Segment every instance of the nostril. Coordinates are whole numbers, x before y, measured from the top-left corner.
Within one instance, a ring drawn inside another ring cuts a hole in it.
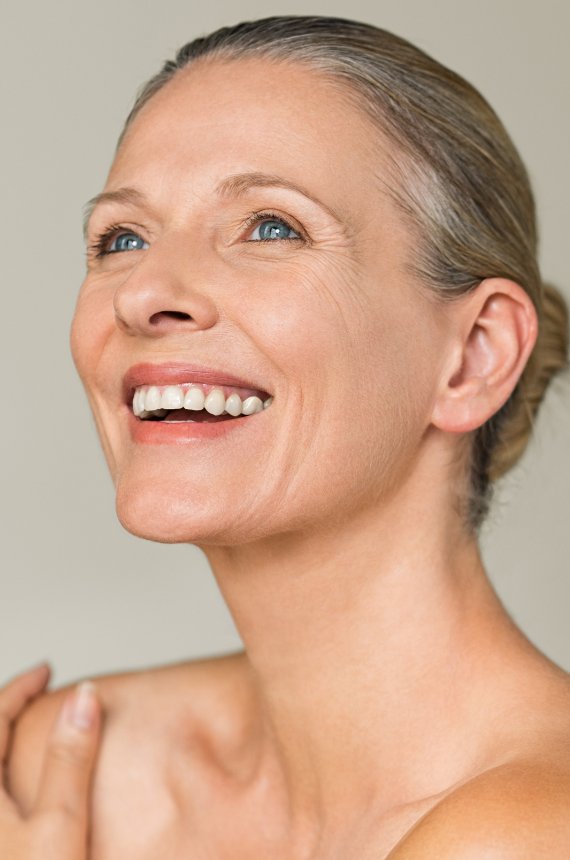
[[[190,320],[191,316],[187,313],[174,311],[166,311],[168,312],[163,312],[165,316],[175,319],[186,320]]]
[[[171,311],[164,311],[153,314],[148,321],[153,325],[160,324],[163,319],[166,318],[178,320],[190,320],[193,318],[188,314],[183,312]]]

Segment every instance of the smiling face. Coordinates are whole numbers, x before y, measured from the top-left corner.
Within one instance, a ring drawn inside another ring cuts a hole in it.
[[[350,516],[350,512],[383,498],[414,462],[429,420],[445,334],[443,316],[431,297],[413,281],[406,267],[413,247],[398,211],[382,190],[388,181],[378,131],[338,88],[311,70],[292,65],[250,60],[198,63],[181,72],[144,107],[125,137],[88,226],[89,264],[72,329],[72,352],[88,394],[117,491],[117,512],[125,528],[138,535],[160,541],[232,544]],[[250,414],[232,415],[252,396]]]

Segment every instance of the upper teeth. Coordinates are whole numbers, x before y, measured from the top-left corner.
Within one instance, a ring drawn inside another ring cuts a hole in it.
[[[249,396],[244,400],[235,392],[226,397],[224,391],[218,387],[212,388],[206,396],[201,387],[193,385],[184,390],[181,386],[169,385],[161,391],[158,386],[152,386],[147,389],[137,387],[133,399],[133,410],[135,415],[144,418],[150,413],[164,415],[164,411],[182,409],[197,411],[204,409],[212,415],[220,415],[225,412],[235,417],[242,415],[249,415],[257,413],[271,405],[273,398],[269,397],[264,402],[257,396]]]

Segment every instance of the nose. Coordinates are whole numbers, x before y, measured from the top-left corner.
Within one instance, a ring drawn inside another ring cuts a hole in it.
[[[185,330],[189,332],[208,329],[215,325],[219,318],[217,306],[208,291],[208,285],[213,280],[208,275],[206,262],[199,259],[199,254],[193,254],[184,238],[179,235],[160,238],[141,254],[141,258],[114,292],[113,303],[117,327],[129,335],[142,335],[148,337],[162,337],[174,331]]]

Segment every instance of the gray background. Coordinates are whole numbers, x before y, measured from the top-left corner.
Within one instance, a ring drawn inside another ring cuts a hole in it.
[[[570,5],[567,0],[350,0],[268,3],[255,0],[197,3],[180,0],[3,0],[0,42],[2,135],[0,145],[1,206],[2,438],[1,508],[0,681],[41,658],[53,661],[57,681],[235,649],[240,641],[203,557],[194,547],[158,545],[136,539],[122,530],[115,518],[112,489],[83,392],[74,371],[67,343],[69,325],[84,266],[80,221],[82,205],[103,187],[117,135],[138,87],[184,41],[218,26],[270,14],[333,14],[369,21],[405,36],[472,81],[494,105],[523,154],[536,188],[542,236],[543,273],[569,295],[568,238],[570,231],[570,71]],[[483,537],[484,553],[493,581],[512,614],[531,638],[552,658],[570,670],[570,383],[561,379],[549,393],[529,453],[501,488]]]

